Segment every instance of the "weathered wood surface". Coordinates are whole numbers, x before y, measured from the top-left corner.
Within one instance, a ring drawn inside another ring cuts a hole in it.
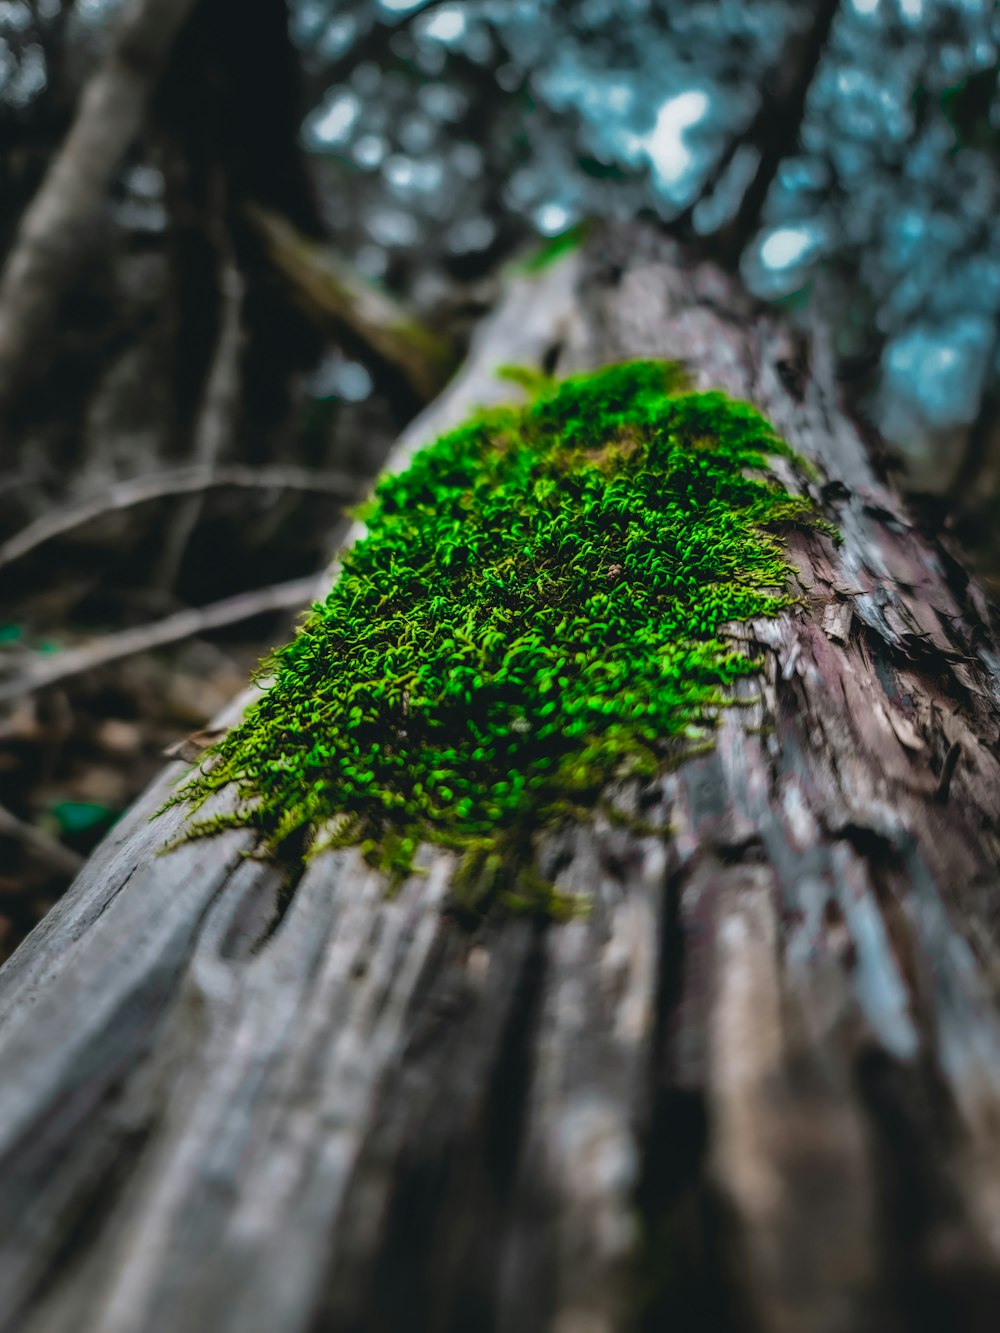
[[[404,452],[486,393],[493,361],[558,356],[561,369],[649,353],[686,360],[698,381],[752,399],[829,478],[821,494],[845,541],[795,537],[804,609],[751,632],[765,647],[765,674],[721,721],[716,748],[635,798],[662,838],[595,825],[546,850],[561,885],[591,900],[588,918],[553,927],[496,918],[472,935],[444,913],[451,862],[436,854],[394,900],[352,852],[325,855],[298,878],[249,859],[243,833],[156,856],[183,816],[147,819],[183,768],[175,764],[98,851],[71,891],[0,972],[0,1327],[23,1333],[307,1333],[403,1329],[594,1333],[637,1327],[842,1332],[995,1329],[1000,1311],[1000,1025],[997,1020],[1000,662],[984,603],[951,558],[923,536],[875,471],[862,437],[838,407],[823,339],[793,337],[710,268],[686,264],[664,239],[634,228],[595,241],[573,298],[574,261],[516,285],[460,383],[404,443]]]

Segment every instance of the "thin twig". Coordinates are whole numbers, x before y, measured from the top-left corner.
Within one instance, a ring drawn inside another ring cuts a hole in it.
[[[320,576],[313,573],[306,577],[239,594],[203,607],[187,609],[169,616],[155,623],[116,633],[90,644],[39,660],[32,668],[0,684],[0,703],[10,702],[32,692],[114,662],[268,612],[303,606],[310,602],[315,594]]]
[[[312,491],[331,495],[346,503],[358,501],[366,493],[357,480],[347,474],[290,466],[254,467],[234,465],[222,467],[187,466],[131,478],[114,484],[103,492],[42,515],[0,546],[0,568],[22,557],[43,544],[83,525],[106,516],[156,499],[224,487],[259,489]]]
[[[235,261],[223,217],[224,198],[217,199],[214,222],[209,234],[216,233],[216,248],[220,265],[219,331],[193,435],[191,463],[213,468],[227,454],[239,409],[241,385],[242,323],[245,284]],[[167,531],[153,584],[164,590],[173,589],[191,538],[203,510],[204,495],[196,492],[179,506]],[[224,184],[218,180],[216,194],[224,195]]]
[[[26,845],[55,870],[68,876],[75,876],[85,863],[85,858],[62,844],[43,830],[17,817],[4,806],[0,805],[0,836],[16,839]]]

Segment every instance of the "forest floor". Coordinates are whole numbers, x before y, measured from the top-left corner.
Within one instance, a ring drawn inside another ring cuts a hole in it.
[[[137,655],[104,670],[92,672],[50,690],[22,698],[0,722],[0,809],[48,838],[34,842],[0,822],[0,962],[4,961],[67,888],[74,872],[127,807],[164,765],[166,753],[191,733],[197,733],[243,687],[250,672],[275,636],[287,633],[289,616],[267,618],[267,626],[240,627],[239,637],[197,639],[160,652]],[[3,659],[23,655],[22,626],[14,621],[0,626]],[[86,640],[70,631],[34,643],[35,651],[58,654]]]
[[[170,496],[118,513],[107,513],[4,564],[11,539],[28,526],[31,511],[9,490],[0,543],[0,866],[0,964],[6,959],[64,892],[92,850],[164,765],[168,753],[180,744],[197,753],[199,733],[245,686],[251,671],[272,647],[286,641],[344,530],[342,499],[334,495],[220,489],[206,497],[172,589],[156,585],[164,547],[183,497]],[[26,675],[104,647],[123,634],[157,627],[178,614],[271,590],[287,590],[281,606],[217,629],[200,630],[172,642],[70,675],[41,689],[16,690]],[[326,422],[329,444],[325,462],[363,496],[398,428],[379,396]],[[38,513],[57,512],[64,499]],[[163,465],[144,463],[147,473]]]

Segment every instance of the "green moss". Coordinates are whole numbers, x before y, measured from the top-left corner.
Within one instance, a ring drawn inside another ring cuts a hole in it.
[[[487,410],[417,454],[406,472],[381,480],[367,515],[368,535],[345,555],[342,574],[324,603],[313,608],[295,639],[263,665],[268,691],[174,798],[198,804],[233,783],[240,798],[234,815],[194,822],[194,835],[237,824],[260,829],[267,847],[359,844],[371,860],[402,877],[422,841],[442,844],[462,854],[458,891],[472,904],[499,894],[514,906],[538,906],[558,916],[573,908],[536,874],[532,849],[538,831],[588,816],[615,779],[648,778],[704,741],[719,709],[732,701],[732,684],[756,666],[727,636],[726,626],[758,616],[775,616],[792,603],[781,532],[791,524],[820,525],[811,503],[788,492],[768,469],[772,456],[794,457],[756,410],[717,392],[691,393],[676,366],[640,360],[558,382],[522,375],[535,397],[527,406]]]
[[[516,271],[525,274],[536,274],[546,270],[563,257],[579,249],[586,237],[589,225],[585,222],[579,222],[545,240],[530,254],[516,265]]]

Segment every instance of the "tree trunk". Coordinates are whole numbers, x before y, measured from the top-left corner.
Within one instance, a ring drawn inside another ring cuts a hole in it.
[[[19,389],[50,329],[59,302],[70,279],[87,257],[87,238],[99,218],[114,172],[144,123],[146,110],[175,38],[195,0],[132,0],[122,13],[103,62],[87,84],[74,124],[23,218],[0,280],[0,408]]]
[[[549,925],[495,915],[473,933],[443,913],[453,862],[437,851],[394,898],[354,851],[326,853],[299,875],[245,857],[251,836],[237,831],[157,856],[185,816],[176,810],[148,823],[183,768],[175,763],[101,847],[68,894],[0,973],[0,1327],[24,1333],[312,1333],[347,1330],[758,1329],[776,1333],[993,1329],[1000,1295],[1000,1029],[996,1015],[999,660],[984,601],[953,559],[920,531],[880,476],[857,429],[839,408],[822,334],[804,340],[652,232],[631,228],[595,238],[587,254],[515,282],[459,380],[403,441],[395,459],[497,391],[489,375],[501,360],[557,362],[561,370],[640,355],[684,359],[697,383],[751,399],[825,476],[821,499],[844,544],[804,534],[791,539],[805,606],[746,632],[765,647],[763,675],[721,719],[714,749],[657,782],[644,817],[670,830],[661,838],[594,823],[554,850],[560,886],[590,899],[587,918]]]

